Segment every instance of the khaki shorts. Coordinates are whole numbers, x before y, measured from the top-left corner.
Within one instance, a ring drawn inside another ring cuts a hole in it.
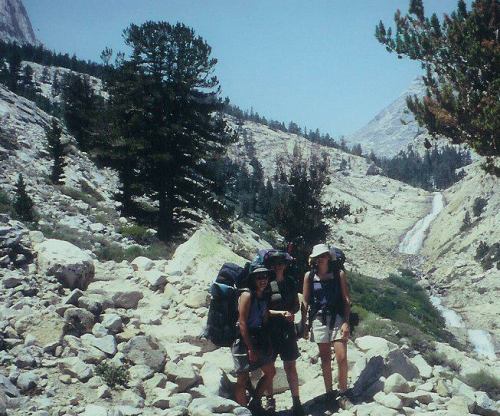
[[[330,328],[331,315],[327,315],[325,324],[323,324],[322,319],[321,312],[316,315],[316,316],[312,322],[311,329],[311,341],[317,343],[328,343],[339,340],[342,340],[342,334],[341,327],[344,322],[344,320],[340,315],[336,315],[334,325]]]

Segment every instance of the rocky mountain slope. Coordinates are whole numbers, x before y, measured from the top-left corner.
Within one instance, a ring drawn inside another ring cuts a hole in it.
[[[500,321],[498,301],[498,292],[500,288],[499,249],[491,249],[482,258],[477,258],[477,251],[481,242],[490,248],[500,243],[500,208],[499,179],[485,173],[477,162],[467,168],[467,176],[444,192],[446,204],[443,210],[430,227],[422,252],[426,258],[424,269],[428,282],[435,286],[435,291],[445,296],[445,303],[454,310],[460,313],[469,328],[478,328],[490,331],[496,339],[500,339]],[[485,206],[474,213],[474,207],[482,198]],[[469,226],[463,223],[467,211],[471,218]],[[487,264],[486,269],[482,263]]]
[[[415,95],[421,98],[425,93],[425,87],[421,78],[417,78],[410,85],[408,89],[400,95],[397,99],[382,110],[366,125],[354,133],[344,138],[350,145],[361,144],[363,150],[367,154],[372,150],[378,155],[390,157],[395,155],[401,150],[405,150],[409,144],[416,144],[418,148],[426,133],[425,128],[419,127],[414,117],[407,108],[406,101],[406,97]]]
[[[26,43],[35,45],[39,43],[36,38],[28,15],[24,6],[21,0],[0,0],[0,39],[9,42],[16,42],[19,44],[24,44]]]
[[[231,400],[232,360],[228,348],[217,348],[199,336],[208,310],[208,286],[220,263],[231,260],[240,264],[244,260],[231,250],[234,236],[207,222],[185,243],[178,247],[171,261],[152,261],[143,257],[127,262],[99,262],[69,243],[46,238],[39,232],[29,232],[20,224],[2,216],[0,228],[0,245],[14,248],[21,245],[36,259],[21,269],[0,271],[0,342],[0,414],[19,415],[186,415],[197,416],[218,414],[247,416],[249,412]],[[444,365],[432,366],[416,351],[390,343],[382,338],[366,336],[349,343],[350,381],[357,399],[355,408],[338,414],[349,415],[394,415],[433,414],[437,415],[494,414],[500,407],[486,393],[474,390],[460,379],[483,370],[489,374],[499,369],[490,362],[473,359],[445,344],[436,344],[437,352],[448,357]],[[332,403],[321,403],[322,379],[315,344],[300,339],[301,356],[298,362],[302,397],[308,413],[314,415],[331,415]],[[279,410],[290,408],[291,402],[280,362],[275,385]],[[237,242],[248,250],[255,250],[262,242],[251,238]],[[128,372],[128,383],[118,376]]]

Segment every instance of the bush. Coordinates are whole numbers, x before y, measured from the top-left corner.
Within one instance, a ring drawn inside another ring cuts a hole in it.
[[[472,223],[469,212],[467,211],[465,214],[463,221],[463,223],[461,226],[460,231],[465,231],[471,228],[472,224]]]
[[[481,214],[483,210],[487,205],[487,200],[483,198],[479,197],[478,197],[474,200],[473,207],[473,213],[475,217],[479,217]]]
[[[481,264],[484,270],[488,270],[492,268],[496,263],[496,268],[500,270],[500,242],[496,242],[489,248],[480,261]]]
[[[113,364],[101,363],[96,366],[96,374],[101,377],[109,387],[113,388],[117,386],[126,386],[129,380],[129,376],[128,369],[124,366],[117,366]]]
[[[140,244],[147,244],[152,242],[153,236],[149,233],[147,228],[143,226],[139,225],[131,225],[129,226],[124,226],[120,227],[119,232],[121,234],[125,237],[129,238]]]
[[[101,248],[95,253],[99,260],[104,261],[112,260],[116,262],[120,262],[124,260],[130,261],[140,256],[144,256],[153,260],[168,259],[172,256],[175,250],[175,242],[168,245],[162,242],[156,242],[148,246],[144,246],[134,245],[127,248],[124,248],[117,243],[103,244]]]
[[[475,260],[479,261],[483,259],[487,253],[489,249],[489,247],[484,241],[480,241],[478,246],[476,250]]]
[[[464,382],[476,390],[483,391],[487,393],[493,400],[500,400],[500,379],[490,374],[483,370],[479,371],[480,372],[470,374],[463,378]]]
[[[60,186],[59,188],[61,193],[71,198],[76,200],[80,200],[86,203],[90,206],[94,208],[98,206],[98,200],[93,196],[80,190],[66,186]]]
[[[8,194],[0,189],[0,213],[11,213],[12,209],[12,202]]]

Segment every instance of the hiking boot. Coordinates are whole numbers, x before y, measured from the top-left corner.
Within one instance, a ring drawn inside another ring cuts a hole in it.
[[[303,407],[301,403],[296,403],[298,404],[294,404],[292,408],[292,415],[295,416],[305,416],[305,413]]]
[[[342,393],[338,395],[337,401],[339,408],[343,409],[344,410],[348,410],[354,406],[354,405],[351,400],[346,393]]]
[[[247,407],[251,412],[253,416],[267,416],[268,414],[264,408],[263,408],[260,400],[256,400],[253,397]]]
[[[276,409],[276,403],[274,397],[270,396],[266,396],[265,405],[264,403],[263,408],[269,416],[275,415]]]

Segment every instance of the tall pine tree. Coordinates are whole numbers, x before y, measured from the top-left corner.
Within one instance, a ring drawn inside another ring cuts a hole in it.
[[[222,156],[232,136],[227,133],[225,123],[217,112],[223,107],[219,94],[219,83],[213,73],[217,60],[210,57],[211,47],[190,28],[180,23],[173,25],[166,22],[147,22],[139,26],[132,24],[124,32],[124,40],[132,52],[129,58],[118,61],[109,81],[110,103],[114,115],[115,144],[119,149],[122,161],[118,161],[121,178],[130,177],[129,186],[131,190],[138,184],[144,193],[158,203],[159,210],[157,220],[158,234],[161,239],[167,239],[175,230],[180,218],[178,214],[182,209],[200,209],[219,211],[222,205],[214,193],[214,173],[210,168],[209,161]]]
[[[31,222],[35,221],[35,216],[34,205],[33,201],[26,191],[26,186],[24,182],[23,176],[19,173],[15,192],[16,194],[15,199],[13,204],[14,210],[19,219],[23,221]]]
[[[66,164],[64,160],[64,146],[60,141],[62,130],[55,118],[52,119],[51,127],[46,129],[46,134],[48,149],[53,159],[53,164],[52,166],[50,178],[53,184],[57,184],[58,185],[63,184],[64,180],[63,178],[64,172],[64,168]]]

